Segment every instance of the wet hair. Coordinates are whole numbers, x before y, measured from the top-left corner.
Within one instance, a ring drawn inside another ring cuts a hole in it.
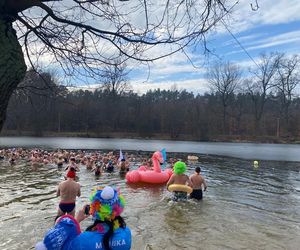
[[[109,241],[112,235],[113,235],[114,229],[114,221],[116,221],[119,223],[119,227],[124,228],[126,227],[126,224],[124,220],[121,216],[117,216],[113,221],[104,220],[106,221],[95,220],[93,224],[88,227],[87,227],[86,231],[95,231],[97,224],[101,223],[105,223],[109,228],[109,229],[105,234],[103,238],[103,241],[104,249],[111,250],[110,246],[109,245]]]
[[[196,174],[197,173],[200,173],[201,171],[201,169],[198,165],[195,169]]]

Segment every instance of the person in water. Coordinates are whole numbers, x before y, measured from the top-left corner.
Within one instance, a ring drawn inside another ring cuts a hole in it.
[[[186,165],[185,163],[181,161],[177,161],[174,165],[174,172],[167,183],[167,187],[172,184],[188,185],[192,187],[192,184],[188,176],[185,174],[186,170]],[[174,193],[173,200],[175,201],[185,199],[187,199],[187,194],[186,192],[176,191]]]
[[[106,170],[109,174],[110,173],[114,172],[114,167],[112,159],[111,161],[110,159],[106,165]]]
[[[95,163],[95,165],[92,170],[93,171],[95,172],[95,176],[100,176],[102,174],[103,170],[103,163],[99,161]]]
[[[76,161],[74,157],[71,157],[70,160],[70,164],[64,169],[68,171],[72,168],[76,170],[74,171],[80,171],[80,169],[76,163]]]
[[[204,187],[204,191],[208,190],[207,189],[207,185],[206,182],[204,178],[201,174],[201,168],[197,166],[195,169],[195,173],[189,177],[193,187],[193,190],[191,194],[190,193],[190,198],[195,198],[193,199],[201,200],[203,197],[202,186]]]
[[[117,190],[109,186],[103,187],[98,187],[94,189],[90,197],[91,204],[83,207],[77,214],[76,219],[71,216],[65,215],[58,219],[56,225],[46,233],[43,242],[38,242],[35,247],[36,250],[102,250],[129,250],[131,247],[131,232],[121,215],[125,206],[125,199]],[[79,223],[88,217],[91,215],[93,219],[93,224],[87,227],[85,231],[81,233]]]
[[[122,174],[124,174],[128,172],[129,170],[129,166],[126,162],[125,158],[122,158],[119,164],[118,165],[119,169],[119,173]]]
[[[75,212],[76,196],[80,197],[81,193],[80,188],[80,184],[75,181],[76,175],[76,173],[74,169],[72,169],[68,171],[67,175],[67,179],[59,184],[57,190],[57,196],[60,196],[61,198],[59,205],[57,217],[58,217],[65,214],[69,214],[73,216],[75,215]]]

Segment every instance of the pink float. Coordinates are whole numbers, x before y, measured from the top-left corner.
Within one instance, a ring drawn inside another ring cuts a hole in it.
[[[163,171],[161,170],[160,163],[163,163],[164,161],[162,153],[160,151],[156,151],[151,158],[153,163],[153,170],[147,170],[145,166],[141,166],[136,170],[129,171],[126,175],[126,179],[128,183],[140,183],[138,182],[145,183],[152,183],[157,184],[166,183],[169,179],[173,172],[169,169],[167,169]]]

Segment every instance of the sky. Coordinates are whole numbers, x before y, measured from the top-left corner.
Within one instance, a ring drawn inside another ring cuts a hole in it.
[[[185,51],[189,58],[183,53],[179,53],[153,62],[148,65],[144,65],[139,62],[132,62],[127,66],[130,72],[128,76],[130,84],[135,92],[142,94],[151,89],[173,89],[176,87],[179,91],[184,89],[195,94],[203,94],[209,91],[209,87],[206,77],[206,73],[211,63],[218,60],[228,61],[237,64],[246,73],[251,66],[255,68],[261,54],[274,52],[285,53],[288,57],[296,54],[300,54],[300,0],[228,0],[234,7],[231,11],[230,17],[226,18],[226,27],[223,22],[218,22],[217,28],[207,35],[207,46],[211,53],[204,55],[203,50],[199,48],[190,47]],[[90,79],[82,85],[79,78],[75,84],[78,88],[93,89],[99,84],[94,79]],[[51,66],[53,57],[43,57]],[[139,23],[144,17],[141,16],[132,21]],[[257,10],[254,11],[250,4]],[[134,1],[125,3],[136,3]],[[100,25],[105,26],[102,22]]]
[[[180,90],[185,89],[196,94],[202,94],[209,91],[209,87],[205,78],[205,73],[208,67],[207,62],[212,62],[220,59],[224,61],[229,61],[238,65],[246,72],[250,67],[255,67],[255,62],[259,62],[259,57],[261,53],[267,53],[276,52],[285,53],[287,56],[296,54],[300,54],[300,0],[268,0],[258,1],[259,8],[254,12],[250,6],[251,2],[255,7],[255,0],[248,1],[244,0],[239,2],[233,11],[232,18],[227,26],[229,31],[221,24],[216,32],[215,32],[208,37],[208,46],[212,53],[208,56],[204,56],[202,51],[191,51],[189,56],[196,62],[193,66],[182,53],[174,56],[158,61],[151,65],[151,69],[136,69],[131,72],[130,78],[130,82],[134,90],[141,94],[150,89],[169,89],[175,87]]]

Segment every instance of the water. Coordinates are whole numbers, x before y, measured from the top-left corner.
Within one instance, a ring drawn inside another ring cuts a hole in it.
[[[117,173],[104,175],[98,179],[83,167],[79,175],[79,181],[82,186],[82,196],[78,199],[77,208],[83,206],[88,199],[91,189],[97,184],[103,185],[108,184],[120,187],[128,203],[123,214],[128,225],[132,230],[134,250],[148,249],[159,250],[190,249],[188,250],[208,249],[286,249],[293,250],[299,249],[300,241],[300,162],[269,161],[261,160],[258,168],[253,168],[251,160],[219,156],[200,155],[199,163],[189,165],[188,174],[192,173],[195,165],[200,165],[208,184],[208,191],[204,193],[204,200],[200,202],[191,201],[174,203],[170,199],[170,195],[164,186],[136,186],[128,185]],[[55,195],[58,183],[62,181],[64,172],[51,165],[34,169],[24,161],[13,167],[0,160],[0,250],[33,249],[34,244],[43,238],[44,233],[52,226],[59,200]],[[91,222],[87,220],[80,224],[84,230]]]
[[[300,162],[300,144],[271,144],[249,143],[226,143],[177,141],[159,140],[118,139],[80,138],[73,138],[69,137],[65,138],[59,137],[44,138],[32,137],[0,137],[0,147],[32,147],[51,148],[55,149],[59,148],[70,149],[113,149],[118,150],[120,149],[149,151],[153,152],[166,147],[167,152],[181,152],[228,156],[245,159],[266,160],[289,161],[295,161]]]

